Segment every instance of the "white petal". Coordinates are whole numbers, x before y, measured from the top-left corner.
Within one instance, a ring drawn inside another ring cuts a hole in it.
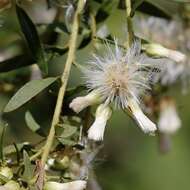
[[[95,141],[99,141],[103,140],[104,134],[105,129],[107,121],[111,116],[112,111],[111,110],[109,107],[102,104],[97,108],[96,115],[96,117],[94,122],[88,131],[88,138]]]
[[[83,180],[79,180],[75,181],[66,183],[50,182],[46,182],[45,185],[44,190],[84,190],[86,188],[87,182]]]
[[[169,58],[177,62],[185,61],[186,57],[184,54],[178,51],[172,50],[168,50],[168,58]]]
[[[153,134],[154,134],[154,133],[157,129],[155,124],[143,113],[137,102],[133,99],[129,99],[128,104],[129,102],[129,107],[134,119],[135,119],[138,125],[143,131],[144,133]]]
[[[107,122],[104,118],[100,117],[96,119],[93,124],[88,131],[88,138],[95,141],[102,141],[104,136],[105,126],[106,128],[106,122]]]
[[[158,122],[158,127],[160,131],[164,133],[171,134],[175,133],[181,126],[181,121],[176,111],[176,110],[171,107],[169,107],[167,108],[160,113],[160,116]]]
[[[93,91],[87,95],[82,97],[78,97],[72,100],[72,101],[69,106],[72,109],[77,113],[78,113],[87,107],[91,105],[93,105],[100,102],[100,99],[98,93],[94,91]]]

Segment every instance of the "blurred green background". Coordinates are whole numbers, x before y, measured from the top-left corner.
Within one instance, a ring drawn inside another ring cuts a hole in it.
[[[176,98],[178,110],[183,123],[182,127],[175,135],[171,137],[172,143],[172,150],[166,154],[160,154],[158,146],[158,136],[146,136],[141,132],[133,121],[122,112],[114,112],[113,116],[109,122],[106,130],[103,149],[94,163],[94,168],[96,172],[98,180],[103,190],[176,190],[186,190],[190,189],[190,126],[189,128],[190,119],[189,115],[190,111],[190,94],[183,95],[180,84],[172,87],[168,94]],[[55,98],[47,90],[22,108],[4,116],[9,123],[6,135],[6,144],[11,144],[14,142],[20,142],[27,141],[36,142],[40,137],[29,130],[24,121],[24,114],[26,110],[31,109],[36,119],[44,128],[48,128],[51,120],[53,107],[55,102]],[[21,34],[18,31],[18,26],[12,13],[1,13],[0,18],[2,21],[2,25],[0,28],[0,50],[2,50],[8,42],[17,37],[14,37]],[[111,16],[105,21],[112,35],[122,40],[126,40],[126,33],[125,18],[122,11],[117,10],[113,12]],[[17,87],[22,85],[28,80],[27,76],[29,72],[29,68],[23,68],[16,71],[0,74],[0,79],[7,82],[11,79],[11,83],[16,83]],[[55,59],[53,64],[50,65],[50,74],[53,76],[61,73],[66,55]],[[85,64],[91,54],[91,44],[85,48],[77,52],[77,62],[81,64]],[[71,87],[81,83],[82,79],[79,80],[81,73],[75,68],[73,68],[69,85]],[[6,93],[0,92],[0,110],[2,110],[13,93]]]

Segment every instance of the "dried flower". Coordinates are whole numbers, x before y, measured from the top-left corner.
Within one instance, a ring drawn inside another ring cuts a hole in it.
[[[46,182],[44,186],[44,190],[84,190],[86,188],[87,182],[83,180],[79,180],[75,181],[66,183],[50,182]]]
[[[84,73],[87,85],[90,90],[94,90],[99,93],[102,100],[106,104],[113,103],[116,108],[120,108],[124,109],[128,107],[128,98],[132,97],[138,101],[140,96],[146,91],[144,90],[150,89],[149,82],[150,84],[150,75],[152,74],[152,70],[147,68],[154,68],[156,64],[160,63],[160,59],[152,59],[140,53],[141,47],[139,43],[135,42],[129,50],[125,53],[117,44],[115,41],[115,51],[113,51],[109,45],[106,46],[107,52],[104,56],[100,57],[94,54],[94,59],[90,61],[90,65],[88,69]]]
[[[113,104],[115,108],[129,109],[129,103],[131,99],[138,105],[140,101],[140,96],[143,95],[146,90],[150,89],[150,79],[152,75],[154,68],[159,66],[161,59],[152,59],[140,53],[141,49],[140,43],[135,42],[130,49],[126,53],[123,49],[118,47],[117,41],[115,41],[115,50],[112,50],[109,44],[107,42],[106,47],[107,53],[103,56],[94,55],[92,60],[89,62],[89,66],[84,72],[87,88],[94,93],[103,104],[101,109],[98,108],[95,121],[88,133],[88,137],[95,140],[102,140],[106,122],[109,118],[111,114],[105,113],[102,108],[108,108],[107,105]],[[152,129],[144,129],[145,132],[151,132],[155,131],[155,125],[151,122],[148,123],[148,118],[144,116],[144,115],[138,106],[138,112],[134,111],[132,113],[136,119],[138,124],[140,124],[141,128],[145,125],[145,127],[151,123]],[[92,103],[90,104],[86,101],[86,97],[80,97],[75,99],[71,102],[70,107],[77,113],[83,109],[88,105],[92,105]],[[101,114],[105,116],[100,117]]]
[[[160,104],[160,115],[158,121],[158,128],[160,132],[168,134],[172,134],[176,132],[181,126],[181,120],[177,112],[175,104],[172,98],[167,97],[163,99],[162,100]]]
[[[111,110],[109,106],[104,106],[106,105],[103,104],[99,105],[96,111],[95,121],[94,122],[88,131],[88,138],[93,140],[98,141],[103,140],[104,133],[107,121],[111,116],[112,111]]]

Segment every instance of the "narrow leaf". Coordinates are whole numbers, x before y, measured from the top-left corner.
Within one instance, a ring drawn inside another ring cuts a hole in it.
[[[64,123],[62,127],[64,128],[59,137],[60,138],[66,138],[70,137],[76,133],[77,131],[77,127],[71,125],[65,124]]]
[[[171,17],[172,16],[179,12],[179,3],[174,2],[174,1],[158,0],[144,0],[147,1],[149,3],[153,5],[164,12],[166,14]]]
[[[3,153],[4,143],[5,129],[4,125],[3,128],[1,132],[0,139],[0,160],[3,161],[4,157]]]
[[[28,110],[25,114],[25,120],[28,127],[34,132],[35,132],[40,129],[40,125],[36,122],[32,115]]]
[[[47,64],[45,60],[44,51],[41,44],[40,39],[38,35],[37,29],[36,28],[34,24],[30,18],[24,10],[20,6],[16,5],[16,11],[21,28],[22,31],[24,35],[27,42],[27,44],[32,55],[34,60],[36,61],[43,73],[47,73]]]
[[[33,80],[27,83],[20,89],[16,92],[16,93],[10,100],[6,106],[4,110],[4,112],[10,112],[18,108],[30,100],[34,97],[39,93],[50,85],[58,79],[55,77],[48,77],[50,78],[35,80]]]
[[[33,171],[33,167],[32,167],[30,159],[27,152],[24,150],[23,154],[24,166],[24,170],[23,177],[28,181],[30,181],[32,179],[34,170]]]

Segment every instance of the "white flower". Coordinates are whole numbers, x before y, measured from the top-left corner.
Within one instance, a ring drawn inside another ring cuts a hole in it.
[[[160,104],[160,115],[158,121],[158,128],[160,132],[168,134],[172,134],[176,132],[181,126],[181,121],[177,112],[174,101],[173,100],[169,98],[166,98],[162,100]]]
[[[145,44],[143,47],[145,48],[145,50],[148,54],[157,56],[166,57],[172,60],[177,62],[181,62],[185,61],[186,57],[186,55],[178,51],[170,49],[168,49],[159,44],[153,43],[149,44]]]
[[[153,134],[154,134],[154,133],[157,129],[155,124],[144,114],[138,104],[134,99],[130,99],[129,101],[129,105],[130,111],[131,112],[134,119],[135,119],[139,126],[142,130],[144,133]]]
[[[100,102],[100,98],[97,92],[93,91],[87,95],[82,97],[78,97],[73,100],[70,104],[69,107],[73,109],[76,113],[78,113],[88,106],[96,104]]]
[[[111,49],[110,45],[107,44],[106,48],[107,52],[104,56],[100,56],[94,55],[94,59],[89,62],[89,68],[85,70],[84,74],[86,79],[87,87],[91,90],[95,90],[100,96],[103,102],[107,104],[112,103],[114,104],[116,108],[120,108],[125,109],[128,107],[128,98],[132,97],[138,101],[139,97],[143,94],[145,90],[150,89],[149,82],[150,84],[150,76],[152,73],[153,68],[155,68],[155,64],[160,63],[160,59],[152,59],[140,53],[141,49],[140,44],[137,42],[134,43],[130,49],[126,52],[117,45],[117,42],[115,42],[115,50]]]
[[[102,104],[100,105],[99,105],[96,111],[95,121],[94,122],[88,131],[88,138],[93,140],[98,141],[103,140],[104,134],[105,129],[107,121],[111,116],[112,112],[110,108],[108,108],[110,107],[103,104]]]
[[[86,81],[87,88],[92,92],[88,95],[84,97],[79,97],[75,99],[71,102],[70,107],[77,113],[89,105],[98,104],[103,103],[98,108],[96,112],[96,117],[95,121],[88,131],[88,138],[97,141],[103,140],[104,132],[107,120],[109,119],[111,115],[110,104],[113,104],[115,108],[120,108],[124,110],[129,109],[132,113],[139,126],[140,126],[145,133],[153,133],[156,129],[155,124],[148,119],[143,113],[138,105],[141,95],[144,95],[145,90],[150,90],[150,86],[152,74],[155,70],[159,72],[159,67],[162,59],[152,59],[141,53],[141,48],[140,44],[136,41],[127,52],[123,49],[118,46],[117,42],[116,40],[114,45],[115,49],[113,50],[110,45],[106,42],[106,53],[102,56],[94,55],[92,60],[89,63],[89,67],[84,70],[84,74]],[[94,93],[96,98],[88,98],[92,96],[91,93]]]
[[[44,190],[84,190],[86,188],[87,182],[83,180],[79,180],[75,181],[66,183],[50,182],[46,182],[44,186]]]

